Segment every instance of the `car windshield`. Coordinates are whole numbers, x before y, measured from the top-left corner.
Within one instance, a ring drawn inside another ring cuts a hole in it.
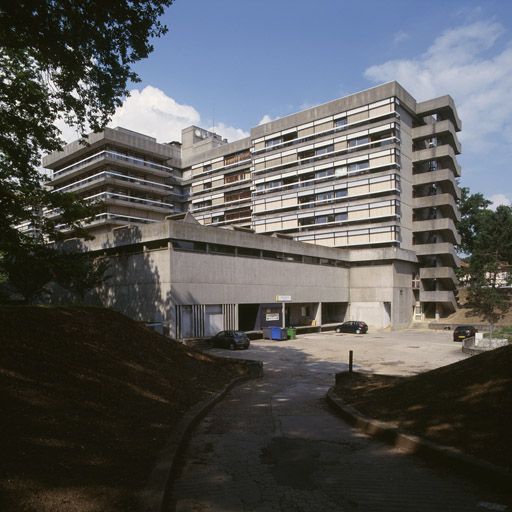
[[[238,340],[243,339],[245,339],[246,336],[245,333],[241,332],[234,332],[233,334],[234,338]]]

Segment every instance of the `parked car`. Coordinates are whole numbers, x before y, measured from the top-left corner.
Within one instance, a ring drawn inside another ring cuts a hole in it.
[[[232,350],[239,349],[248,349],[250,345],[250,341],[248,337],[244,332],[240,331],[235,331],[229,330],[227,331],[221,331],[211,338],[211,341],[214,347],[227,348]]]
[[[342,332],[349,333],[364,334],[368,332],[368,326],[365,322],[359,321],[348,321],[336,326],[335,330],[338,334]]]
[[[467,338],[476,336],[475,335],[477,331],[478,332],[476,328],[474,326],[468,325],[460,325],[455,328],[453,332],[453,341],[462,341]]]

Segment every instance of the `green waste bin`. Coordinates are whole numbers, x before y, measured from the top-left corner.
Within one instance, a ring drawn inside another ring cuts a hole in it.
[[[287,328],[287,338],[290,339],[296,339],[296,329],[295,329],[291,327]]]

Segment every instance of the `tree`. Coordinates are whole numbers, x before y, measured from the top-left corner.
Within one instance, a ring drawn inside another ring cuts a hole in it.
[[[30,304],[52,295],[52,283],[57,284],[71,293],[82,302],[87,291],[99,285],[109,277],[106,273],[109,266],[108,258],[94,257],[86,253],[79,252],[69,253],[54,245],[41,244],[37,242],[25,243],[12,249],[9,253],[0,258],[0,284],[2,284],[1,275],[8,276],[5,287],[3,300],[9,300],[9,294],[20,295],[24,298],[25,302]]]
[[[512,251],[512,208],[507,206],[499,206],[496,211],[488,210],[478,216],[477,229],[472,233],[469,246],[471,250],[468,260],[468,266],[465,272],[469,288],[468,299],[472,312],[481,316],[490,324],[491,338],[494,324],[504,316],[511,306],[508,287],[511,283]]]
[[[491,212],[489,208],[492,202],[486,199],[481,193],[471,194],[470,189],[466,187],[461,187],[461,198],[458,203],[461,219],[457,224],[457,228],[461,238],[461,242],[458,247],[459,252],[469,255],[472,254],[474,241],[477,235],[482,231],[482,227],[485,223],[487,218]]]
[[[149,55],[153,48],[149,41],[164,34],[167,28],[158,21],[165,7],[171,4],[172,0],[105,1],[99,0],[21,0],[2,3],[0,7],[0,192],[0,249],[8,253],[27,240],[14,226],[30,220],[41,235],[56,235],[55,220],[39,215],[43,208],[58,209],[65,222],[77,228],[81,225],[79,220],[87,216],[87,206],[69,195],[48,192],[43,185],[44,181],[38,168],[41,154],[61,149],[64,141],[54,123],[60,119],[75,126],[82,137],[88,130],[99,131],[104,127],[127,93],[127,83],[140,80],[132,68],[133,64]]]
[[[85,253],[75,252],[77,253],[61,254],[55,258],[54,275],[54,281],[67,290],[71,292],[83,302],[86,293],[90,290],[98,286],[110,277],[107,273],[110,263],[108,259],[103,257],[93,257]]]

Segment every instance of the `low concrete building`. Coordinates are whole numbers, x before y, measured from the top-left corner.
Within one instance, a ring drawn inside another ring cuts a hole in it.
[[[381,248],[378,261],[374,259],[375,251],[352,251],[308,244],[281,237],[258,234],[232,227],[223,228],[200,225],[190,214],[179,220],[168,219],[163,222],[144,226],[126,226],[98,236],[92,241],[67,241],[81,250],[109,258],[111,264],[109,278],[102,289],[97,290],[91,300],[116,309],[137,320],[161,327],[163,332],[177,338],[208,336],[224,329],[258,330],[269,326],[318,326],[337,323],[350,319],[361,319],[374,328],[409,326],[414,300],[410,277],[416,265],[415,254],[398,248]]]

